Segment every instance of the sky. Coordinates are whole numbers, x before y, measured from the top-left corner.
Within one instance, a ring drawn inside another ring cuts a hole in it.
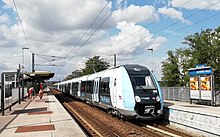
[[[162,62],[166,60],[168,51],[183,48],[189,47],[182,44],[185,37],[206,29],[216,29],[220,24],[220,0],[108,0],[52,0],[0,0],[0,73],[16,71],[18,68],[18,64],[22,64],[24,67],[23,71],[32,72],[32,52],[34,55],[36,71],[48,71],[56,73],[52,80],[62,80],[73,71],[84,67],[85,61],[94,56],[98,55],[106,61],[113,67],[113,55],[116,54],[117,58],[117,65],[130,64],[138,64],[146,66],[153,71],[159,81],[162,76],[161,72]]]

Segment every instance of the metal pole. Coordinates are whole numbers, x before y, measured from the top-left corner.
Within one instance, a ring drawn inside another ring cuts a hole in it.
[[[151,62],[152,72],[153,74],[153,48],[151,52],[152,54],[152,58]]]
[[[116,69],[116,54],[114,54],[114,66]]]
[[[146,50],[150,50],[152,55],[151,62],[151,68],[153,73],[153,48],[150,48]]]
[[[22,78],[22,85],[21,83],[22,87],[22,101],[24,98],[24,80],[23,76],[24,62],[24,51],[22,47],[22,76],[21,74]],[[19,78],[19,92],[20,92],[20,76]],[[20,63],[19,65],[19,74],[20,72]],[[20,98],[19,99],[19,105],[20,103]],[[20,97],[20,93],[19,93],[19,97]]]
[[[24,72],[24,67],[25,69],[24,64],[24,51],[25,49],[29,49],[30,48],[23,47],[22,50],[22,101],[24,98],[24,74],[23,76]]]
[[[21,72],[20,74],[21,67],[19,63],[18,76],[18,82],[19,86],[18,90],[19,104],[21,104],[20,91],[20,80]],[[23,95],[22,98],[23,100]],[[22,82],[23,82],[23,81],[22,80]],[[23,87],[22,86],[22,88],[23,88]]]
[[[5,92],[4,89],[4,75],[6,74],[2,73],[1,76],[1,92],[2,90],[1,95],[1,106],[2,116],[4,116],[4,102],[5,98],[4,93]]]
[[[32,53],[32,72],[36,71],[34,69],[34,53]]]

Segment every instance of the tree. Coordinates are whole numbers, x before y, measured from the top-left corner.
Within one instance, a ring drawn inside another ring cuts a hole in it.
[[[179,86],[181,82],[180,79],[180,73],[178,65],[178,59],[174,52],[172,51],[168,51],[168,57],[166,61],[162,62],[163,66],[162,64],[162,73],[163,75],[162,80],[165,81],[165,85],[162,86],[165,86],[171,87],[174,86]]]
[[[162,62],[163,66],[162,70],[163,74],[162,80],[164,80],[166,84],[164,85],[169,86],[176,86],[179,84],[182,86],[186,86],[189,81],[188,69],[191,68],[195,67],[195,65],[200,64],[205,64],[212,67],[214,71],[215,90],[216,89],[220,89],[220,51],[220,28],[219,26],[216,30],[208,29],[204,30],[199,33],[196,33],[192,35],[190,35],[184,38],[184,40],[183,44],[185,44],[189,46],[188,48],[184,49],[177,49],[174,51],[169,51],[168,54],[168,58],[166,61]]]
[[[74,78],[73,75],[72,76],[71,74],[67,76],[64,80],[65,82],[65,80],[69,80],[73,78]]]
[[[180,79],[181,83],[180,86],[187,86],[189,82],[189,80],[188,69],[193,67],[191,52],[191,50],[187,49],[183,49],[179,48],[181,49],[176,49],[176,55],[178,59],[178,66],[180,73]]]
[[[72,74],[74,78],[82,76],[81,72],[82,73],[80,70],[76,70],[72,72]]]
[[[220,37],[218,30],[219,32],[220,28],[219,28],[214,31],[213,31],[210,29],[205,30],[200,33],[196,33],[193,35],[188,36],[186,37],[184,42],[182,43],[189,45],[189,49],[191,49],[193,58],[194,60],[194,64],[206,64],[211,66],[215,66],[217,62],[218,63],[219,63],[220,55],[219,51],[220,47],[219,42],[219,35]]]
[[[189,49],[193,52],[191,53],[193,60],[193,64],[207,64],[205,65],[210,66],[214,69],[214,73],[215,89],[220,89],[220,67],[219,68],[220,60],[220,28],[219,26],[216,30],[208,29],[201,31],[201,33],[196,33],[193,35],[188,36],[186,37],[184,42],[182,43],[189,45]]]
[[[104,70],[109,68],[110,66],[108,62],[104,61],[104,59],[102,58],[99,57],[101,56],[95,56],[93,57],[88,59],[85,63],[86,67],[81,70],[81,75],[85,75],[90,74]]]

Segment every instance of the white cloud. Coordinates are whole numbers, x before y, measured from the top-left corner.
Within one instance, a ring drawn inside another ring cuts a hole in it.
[[[124,21],[118,23],[117,28],[121,32],[117,35],[112,37],[111,40],[112,45],[102,48],[99,49],[99,53],[102,53],[106,55],[112,55],[116,53],[116,54],[125,55],[132,55],[132,56],[144,54],[147,50],[147,48],[151,47],[152,48],[155,50],[158,50],[162,44],[166,41],[166,38],[162,37],[155,37],[145,28],[141,26],[137,25],[134,24],[136,23],[128,23]]]
[[[87,29],[89,25],[90,25],[97,15],[107,2],[103,0],[94,0],[90,1],[86,0],[66,0],[65,2],[58,0],[34,0],[30,1],[16,1],[16,3],[19,13],[21,16],[22,20],[33,27],[41,30],[42,31],[48,32],[70,30],[79,29]],[[111,1],[106,8],[100,16],[97,21],[98,22],[94,24],[94,28],[96,28],[103,20],[106,16],[110,14],[111,5]],[[113,25],[111,19],[110,19],[104,24],[103,28],[109,27]],[[7,2],[12,8],[13,6],[10,0],[5,0],[6,4]]]
[[[114,19],[118,22],[122,21],[138,23],[139,22],[147,22],[158,19],[158,16],[156,12],[154,7],[152,6],[144,5],[146,6],[138,6],[130,5],[128,8],[120,9],[116,11],[114,11],[113,15],[112,15]]]
[[[102,28],[98,30],[86,44],[81,47],[82,45],[93,32],[89,31],[78,45],[73,45],[78,41],[97,15],[97,14],[104,6],[107,3],[106,0],[66,0],[65,2],[58,0],[50,1],[52,0],[33,0],[29,1],[15,1],[21,18],[24,29],[26,33],[31,50],[31,52],[41,54],[66,57],[68,54],[73,57],[69,62],[62,60],[56,59],[56,65],[60,65],[64,61],[65,66],[61,68],[55,67],[44,67],[36,66],[36,70],[49,70],[56,73],[55,79],[62,79],[64,74],[69,74],[80,66],[76,65],[80,61],[85,60],[84,57],[91,57],[95,55],[99,55],[102,57],[107,57],[106,60],[112,63],[112,55],[115,53],[124,53],[118,56],[118,63],[125,64],[132,62],[136,62],[142,64],[143,60],[138,60],[139,55],[143,55],[148,47],[153,47],[156,51],[165,42],[162,38],[153,36],[148,30],[138,25],[134,25],[137,23],[145,22],[157,19],[158,17],[154,7],[148,6],[130,6],[121,10],[116,11],[112,17],[105,22]],[[21,47],[28,47],[19,22],[15,22],[15,24],[8,26],[5,18],[4,24],[0,24],[0,48],[1,46],[0,56],[1,60],[5,60],[0,69],[0,71],[6,71],[10,70],[14,71],[18,68],[18,64],[21,63],[21,56],[14,56],[22,53]],[[111,1],[107,7],[92,28],[95,29],[111,12]],[[25,50],[25,57],[26,71],[31,71],[31,59],[32,61],[30,50]],[[7,5],[3,6],[8,9],[12,8],[15,11],[13,4],[11,0],[3,0]],[[109,30],[117,26],[119,34],[113,34],[109,35]],[[37,64],[47,61],[36,55],[35,62]],[[141,29],[143,29],[130,37],[122,41],[123,38]],[[9,21],[16,21],[16,16],[10,16]],[[145,36],[147,37],[132,45],[128,45],[142,38]],[[134,23],[120,22],[115,22],[121,20],[126,20]],[[127,16],[126,11],[130,14]]]
[[[189,21],[184,19],[183,14],[182,12],[178,11],[173,8],[172,8],[162,7],[164,8],[159,8],[158,11],[160,13],[173,19],[177,19],[184,23],[190,24],[190,22]]]
[[[0,24],[6,23],[7,25],[10,21],[9,16],[5,13],[1,15],[0,16]]]
[[[190,1],[186,4],[181,7],[192,10],[193,9],[203,9],[207,7],[208,7],[209,10],[220,10],[220,2],[217,0],[192,0]],[[184,3],[188,1],[189,0],[171,0],[171,5],[174,7],[179,7]],[[212,4],[213,6],[211,6]],[[210,6],[212,7],[210,7],[208,6]]]

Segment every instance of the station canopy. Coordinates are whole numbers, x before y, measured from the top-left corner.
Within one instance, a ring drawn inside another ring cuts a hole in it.
[[[23,73],[27,76],[25,76],[26,78],[25,79],[35,78],[45,80],[49,80],[49,79],[54,77],[54,73],[46,71],[37,71],[33,72],[29,72]]]

